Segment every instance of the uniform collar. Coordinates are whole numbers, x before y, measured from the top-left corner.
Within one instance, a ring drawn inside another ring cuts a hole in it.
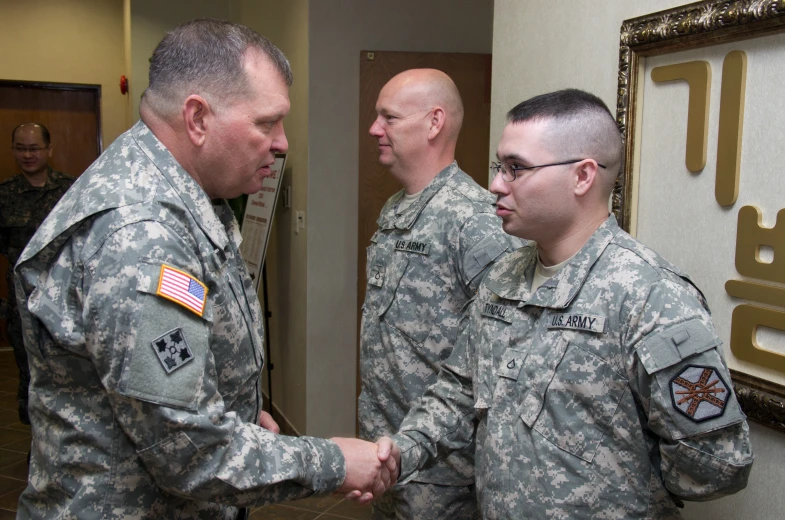
[[[218,207],[226,205],[225,201],[216,201],[218,205],[215,209],[211,200],[206,193],[190,174],[179,164],[169,150],[164,146],[147,126],[140,120],[132,129],[132,138],[174,188],[199,227],[208,235],[214,244],[222,249],[226,247],[228,240],[227,232],[232,232],[232,226],[225,226],[217,214]]]
[[[377,222],[380,229],[409,229],[413,226],[422,210],[433,197],[459,170],[457,163],[454,161],[437,175],[422,192],[418,199],[400,214],[396,215],[396,208],[398,204],[403,197],[404,191],[402,190],[389,199],[382,210]]]
[[[519,302],[519,306],[528,305],[559,309],[567,307],[584,284],[593,266],[617,234],[621,231],[615,218],[612,214],[595,232],[579,251],[558,273],[543,284],[535,293],[531,294],[529,289],[536,265],[537,255],[536,243],[525,247],[515,253],[514,261],[509,264],[506,271],[501,275],[488,277],[487,286],[490,291],[505,299]]]
[[[19,173],[21,181],[19,190],[20,192],[39,191],[45,191],[53,188],[55,179],[53,177],[55,173],[60,173],[54,171],[51,167],[47,165],[47,180],[43,186],[33,186],[26,177],[23,173]]]

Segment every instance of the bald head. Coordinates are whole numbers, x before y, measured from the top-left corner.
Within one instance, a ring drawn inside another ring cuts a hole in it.
[[[32,122],[26,122],[28,123],[23,123],[14,128],[12,132],[12,145],[16,143],[18,139],[21,139],[22,134],[38,139],[47,147],[50,145],[50,134],[47,128],[40,124]]]
[[[546,121],[546,130],[543,134],[543,144],[555,155],[564,160],[590,158],[607,167],[599,170],[600,197],[607,199],[615,184],[616,178],[621,168],[623,149],[620,131],[610,111],[602,100],[592,94],[576,89],[567,89],[534,97],[519,104],[508,112],[508,121],[513,124],[529,121]]]
[[[411,69],[394,76],[381,91],[394,92],[399,96],[410,101],[413,107],[419,110],[428,110],[434,108],[440,108],[444,110],[446,116],[444,128],[446,137],[451,141],[456,142],[462,125],[464,111],[460,94],[455,84],[449,76],[440,70],[432,69]]]

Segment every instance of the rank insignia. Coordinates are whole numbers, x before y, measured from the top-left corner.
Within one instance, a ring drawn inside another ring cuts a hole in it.
[[[190,361],[194,358],[193,354],[186,341],[181,328],[177,328],[163,335],[152,341],[151,345],[167,374],[170,374]]]
[[[692,421],[699,422],[717,417],[723,414],[731,392],[730,388],[721,377],[715,367],[709,367],[689,365],[670,381],[670,388],[673,406]]]

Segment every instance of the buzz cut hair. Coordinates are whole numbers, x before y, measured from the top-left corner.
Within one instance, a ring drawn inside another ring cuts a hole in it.
[[[243,25],[214,19],[197,19],[183,24],[168,32],[155,49],[150,59],[149,84],[141,99],[159,116],[166,117],[175,115],[180,109],[182,100],[190,94],[199,94],[216,107],[223,101],[247,96],[250,88],[244,69],[244,60],[249,49],[257,50],[269,60],[289,87],[293,81],[293,74],[287,58],[273,43],[253,30]]]
[[[551,150],[565,155],[564,160],[583,158],[590,158],[607,166],[605,177],[605,188],[610,190],[622,166],[623,148],[621,133],[615,119],[605,103],[596,95],[577,89],[565,89],[536,96],[518,104],[507,113],[508,124],[519,124],[531,121],[542,121],[547,123],[547,130],[544,135],[545,141]]]

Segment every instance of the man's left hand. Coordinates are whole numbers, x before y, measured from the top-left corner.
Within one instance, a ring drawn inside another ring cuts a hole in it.
[[[280,428],[277,423],[267,411],[261,411],[259,416],[259,420],[258,422],[259,426],[276,434],[280,434]]]

